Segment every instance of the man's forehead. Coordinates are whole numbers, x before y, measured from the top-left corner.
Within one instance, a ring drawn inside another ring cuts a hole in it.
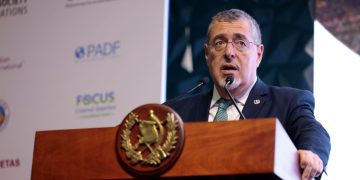
[[[248,21],[244,20],[238,20],[230,22],[218,21],[217,21],[214,23],[210,32],[210,39],[213,39],[217,37],[232,38],[236,38],[249,39],[251,35],[250,26]]]

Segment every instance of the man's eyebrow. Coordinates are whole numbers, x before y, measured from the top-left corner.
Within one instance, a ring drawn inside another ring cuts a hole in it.
[[[234,35],[233,36],[238,39],[247,40],[248,40],[246,36],[240,33],[234,33]]]
[[[226,38],[225,34],[218,34],[215,36],[214,37],[212,40],[221,39],[225,39]]]
[[[246,36],[244,34],[238,33],[234,33],[233,36],[233,38],[245,40],[248,40]],[[226,39],[226,35],[224,34],[218,34],[211,40],[222,39]]]

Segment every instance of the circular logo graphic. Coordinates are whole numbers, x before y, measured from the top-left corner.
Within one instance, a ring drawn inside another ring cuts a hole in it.
[[[135,177],[152,176],[156,176],[167,171],[177,160],[183,148],[184,140],[184,136],[183,123],[179,115],[173,110],[165,105],[155,104],[147,104],[137,108],[128,114],[119,126],[117,133],[116,146],[120,163],[127,172]]]
[[[78,47],[75,51],[75,55],[77,59],[82,59],[85,55],[85,48],[83,47]]]
[[[0,128],[1,130],[3,126],[4,127],[7,122],[9,118],[9,110],[8,106],[5,101],[4,101],[0,99]]]

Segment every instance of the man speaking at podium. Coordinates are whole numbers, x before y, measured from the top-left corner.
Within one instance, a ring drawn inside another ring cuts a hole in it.
[[[234,9],[220,12],[213,17],[208,29],[207,36],[207,40],[205,44],[205,57],[211,77],[214,82],[215,88],[210,92],[172,100],[164,103],[176,111],[185,121],[198,120],[218,121],[251,118],[277,117],[283,126],[298,150],[300,166],[302,170],[302,179],[313,179],[316,177],[320,177],[327,163],[330,151],[330,139],[328,134],[319,122],[314,118],[314,98],[311,92],[292,88],[269,86],[267,85],[257,77],[257,69],[261,62],[264,50],[264,46],[261,41],[261,34],[258,23],[249,15],[242,10]]]

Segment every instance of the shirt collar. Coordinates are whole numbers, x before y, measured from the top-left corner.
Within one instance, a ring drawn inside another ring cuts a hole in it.
[[[257,80],[257,76],[255,80],[255,81],[253,82],[246,91],[244,95],[241,97],[234,97],[234,98],[238,105],[239,102],[242,106],[244,106],[247,99],[249,95],[251,90],[255,84]],[[213,107],[220,98],[221,98],[215,86],[214,86],[213,90],[213,94],[211,102],[210,107]]]

